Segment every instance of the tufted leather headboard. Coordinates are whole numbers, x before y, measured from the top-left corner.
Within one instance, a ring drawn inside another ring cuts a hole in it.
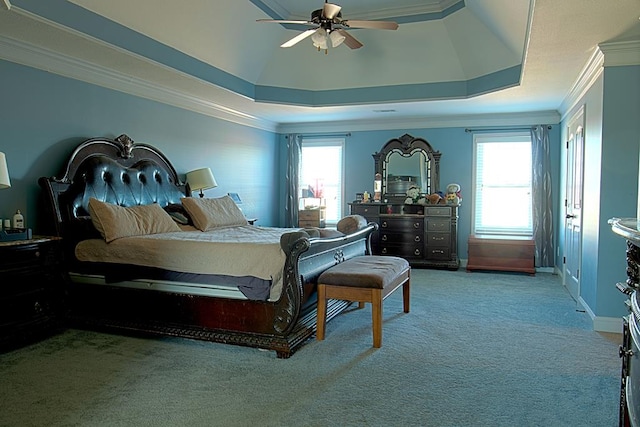
[[[180,198],[191,194],[188,185],[181,182],[173,166],[161,152],[150,145],[134,143],[128,136],[122,135],[115,139],[93,138],[85,141],[76,148],[68,160],[62,177],[43,177],[38,180],[45,194],[45,203],[50,219],[49,224],[51,233],[64,238],[66,243],[73,245],[80,239],[97,236],[97,232],[91,222],[88,211],[88,202],[91,197],[110,203],[125,206],[143,205],[157,203],[164,207],[169,204],[180,203]]]

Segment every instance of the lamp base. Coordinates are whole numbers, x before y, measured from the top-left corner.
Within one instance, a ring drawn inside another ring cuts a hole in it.
[[[29,227],[29,229],[16,228],[18,229],[8,229],[0,230],[0,242],[16,241],[21,240],[28,240],[32,239],[32,231]]]

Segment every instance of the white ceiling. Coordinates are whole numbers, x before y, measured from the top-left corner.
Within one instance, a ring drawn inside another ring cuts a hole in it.
[[[368,0],[341,0],[343,19],[394,20],[400,24],[398,30],[349,29],[365,46],[354,51],[343,45],[326,53],[315,51],[309,38],[286,50],[278,46],[306,28],[255,22],[263,18],[308,19],[312,10],[322,8],[322,0],[183,0],[179,2],[166,0],[49,0],[36,5],[27,0],[2,0],[11,6],[0,10],[0,57],[78,78],[144,96],[160,87],[166,100],[178,105],[196,102],[203,111],[208,109],[278,131],[319,127],[323,122],[355,124],[400,123],[410,120],[445,120],[449,117],[481,117],[490,114],[557,113],[601,42],[640,40],[640,0]],[[488,80],[498,81],[496,72],[521,66],[517,81],[491,93],[463,95],[447,93],[447,84],[490,76]],[[293,95],[277,104],[262,88],[279,88],[273,92]],[[24,50],[41,54],[56,53],[45,61],[32,59]],[[369,101],[358,98],[378,91],[381,95]],[[159,49],[146,38],[176,50]],[[57,63],[75,63],[75,70]],[[131,84],[122,88],[123,77]],[[124,38],[127,28],[135,31]],[[359,105],[349,105],[355,98]],[[399,90],[408,84],[409,91]]]

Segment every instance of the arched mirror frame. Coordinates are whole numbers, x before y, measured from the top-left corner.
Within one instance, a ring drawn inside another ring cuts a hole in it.
[[[416,138],[408,134],[405,134],[400,137],[389,140],[382,148],[379,152],[373,154],[375,165],[375,173],[381,174],[382,178],[382,199],[392,199],[396,197],[405,198],[401,195],[394,195],[388,194],[388,186],[387,177],[389,156],[393,153],[398,153],[405,157],[411,156],[421,152],[429,163],[430,170],[429,189],[421,189],[422,194],[431,194],[439,191],[439,166],[441,154],[439,151],[435,151],[425,139],[421,138]]]

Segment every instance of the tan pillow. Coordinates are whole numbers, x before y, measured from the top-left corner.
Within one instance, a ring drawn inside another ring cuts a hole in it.
[[[157,204],[145,205],[129,207],[123,207],[108,203],[102,202],[92,197],[89,201],[89,211],[93,225],[100,233],[107,243],[119,238],[167,232],[181,231],[179,227],[167,213]]]
[[[243,213],[234,201],[228,196],[224,196],[219,198],[200,198],[186,197],[181,199],[182,204],[192,220],[194,225],[202,231],[207,231],[217,227],[241,225],[247,225],[247,221]]]
[[[337,230],[345,234],[350,234],[355,232],[367,226],[367,220],[361,215],[354,214],[343,217],[336,225]]]

